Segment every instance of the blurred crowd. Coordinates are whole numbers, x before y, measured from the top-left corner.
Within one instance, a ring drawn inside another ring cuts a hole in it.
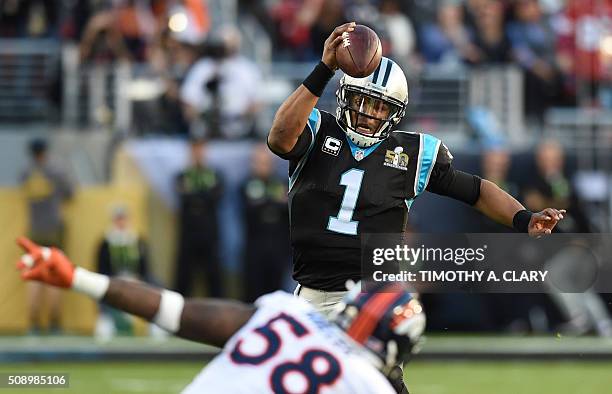
[[[0,2],[0,38],[45,38],[78,46],[79,65],[83,69],[94,66],[126,64],[140,65],[146,75],[138,75],[138,68],[133,69],[135,78],[144,76],[144,85],[129,90],[135,116],[134,132],[205,135],[209,138],[237,139],[251,136],[254,131],[254,115],[260,108],[259,92],[260,72],[258,66],[240,54],[241,34],[236,25],[224,25],[211,29],[210,11],[205,0],[98,0],[83,1],[10,0]]]
[[[372,26],[382,39],[384,54],[394,58],[410,72],[418,73],[426,68],[452,72],[456,69],[516,64],[525,72],[525,110],[528,116],[538,118],[550,106],[581,105],[611,108],[609,85],[612,55],[612,27],[609,21],[612,16],[612,2],[608,0],[385,0],[370,1],[350,0],[281,0],[271,8],[268,15],[272,32],[279,57],[293,59],[308,59],[318,56],[329,32],[338,24],[353,20]]]
[[[256,135],[255,115],[261,107],[261,72],[256,64],[240,54],[241,37],[240,25],[243,18],[257,20],[273,44],[273,61],[315,61],[320,57],[325,39],[337,25],[354,20],[373,27],[382,39],[384,54],[397,60],[410,75],[434,70],[448,73],[481,66],[518,65],[524,72],[524,103],[527,116],[539,120],[550,106],[579,106],[612,108],[612,91],[610,87],[612,59],[612,0],[277,0],[237,1],[237,20],[230,25],[213,20],[211,2],[206,0],[91,0],[69,1],[31,0],[7,0],[0,3],[0,37],[44,37],[78,44],[81,64],[107,64],[120,61],[148,64],[162,81],[161,96],[155,104],[147,103],[140,111],[154,113],[152,117],[139,116],[141,129],[185,133],[190,131],[233,139]],[[226,125],[221,131],[218,126],[221,121]]]

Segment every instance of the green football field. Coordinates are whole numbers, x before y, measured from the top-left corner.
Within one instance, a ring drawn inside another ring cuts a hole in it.
[[[612,363],[605,362],[426,362],[413,362],[405,371],[413,394],[557,394],[603,394],[612,393]],[[70,372],[70,389],[26,389],[12,390],[0,388],[0,394],[12,392],[19,393],[84,393],[93,394],[124,393],[177,393],[202,369],[203,363],[183,362],[85,362],[81,363],[52,363],[0,364],[0,373],[13,372]]]

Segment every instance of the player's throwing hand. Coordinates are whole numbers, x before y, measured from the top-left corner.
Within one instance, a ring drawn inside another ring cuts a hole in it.
[[[528,232],[530,236],[539,238],[541,236],[550,234],[558,222],[564,218],[563,214],[566,213],[566,210],[559,210],[552,208],[547,208],[543,210],[532,215],[528,227]]]
[[[17,241],[18,245],[26,252],[17,263],[17,268],[21,273],[21,279],[39,281],[54,286],[65,288],[71,288],[73,283],[75,268],[74,264],[57,248],[42,247],[25,237],[20,237]]]
[[[324,49],[322,57],[322,61],[329,69],[334,71],[338,69],[338,64],[336,58],[336,50],[338,46],[343,40],[343,33],[353,31],[356,25],[356,22],[350,22],[336,27],[329,37],[327,39],[324,44]]]

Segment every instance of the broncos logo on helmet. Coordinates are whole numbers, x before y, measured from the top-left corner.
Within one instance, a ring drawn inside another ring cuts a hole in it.
[[[425,327],[426,320],[422,305],[404,287],[397,283],[369,283],[357,283],[345,296],[341,310],[334,318],[335,322],[354,340],[363,346],[376,356],[377,366],[383,373],[387,374],[400,363],[408,360],[420,339]]]

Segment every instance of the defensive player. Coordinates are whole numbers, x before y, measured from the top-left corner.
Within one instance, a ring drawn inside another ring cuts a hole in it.
[[[218,299],[185,299],[176,292],[156,289],[142,283],[109,277],[74,266],[59,249],[38,246],[24,237],[17,240],[26,253],[17,264],[23,279],[38,281],[54,286],[75,290],[129,313],[142,317],[183,338],[222,347],[222,352],[185,388],[184,393],[336,393],[356,394],[396,392],[384,376],[392,372],[395,364],[408,358],[424,329],[425,319],[421,306],[409,293],[395,285],[379,285],[376,291],[360,292],[361,286],[356,286],[346,295],[344,308],[331,323],[307,302],[287,293],[278,292],[263,296],[253,305]]]
[[[526,211],[522,204],[491,182],[453,168],[451,154],[440,140],[428,134],[392,130],[404,116],[408,100],[408,87],[404,73],[396,63],[383,57],[379,66],[370,76],[363,78],[342,77],[337,94],[338,107],[335,116],[314,107],[337,67],[335,50],[343,40],[343,33],[353,31],[355,23],[348,23],[336,28],[326,41],[321,61],[304,81],[284,102],[278,110],[268,136],[268,145],[274,153],[290,161],[289,203],[295,279],[299,284],[295,293],[313,302],[324,312],[330,312],[344,295],[344,283],[350,279],[356,281],[360,280],[360,233],[400,233],[404,231],[409,210],[414,200],[426,190],[465,202],[496,221],[535,236],[548,235],[562,217],[565,211],[549,208],[537,213]]]

